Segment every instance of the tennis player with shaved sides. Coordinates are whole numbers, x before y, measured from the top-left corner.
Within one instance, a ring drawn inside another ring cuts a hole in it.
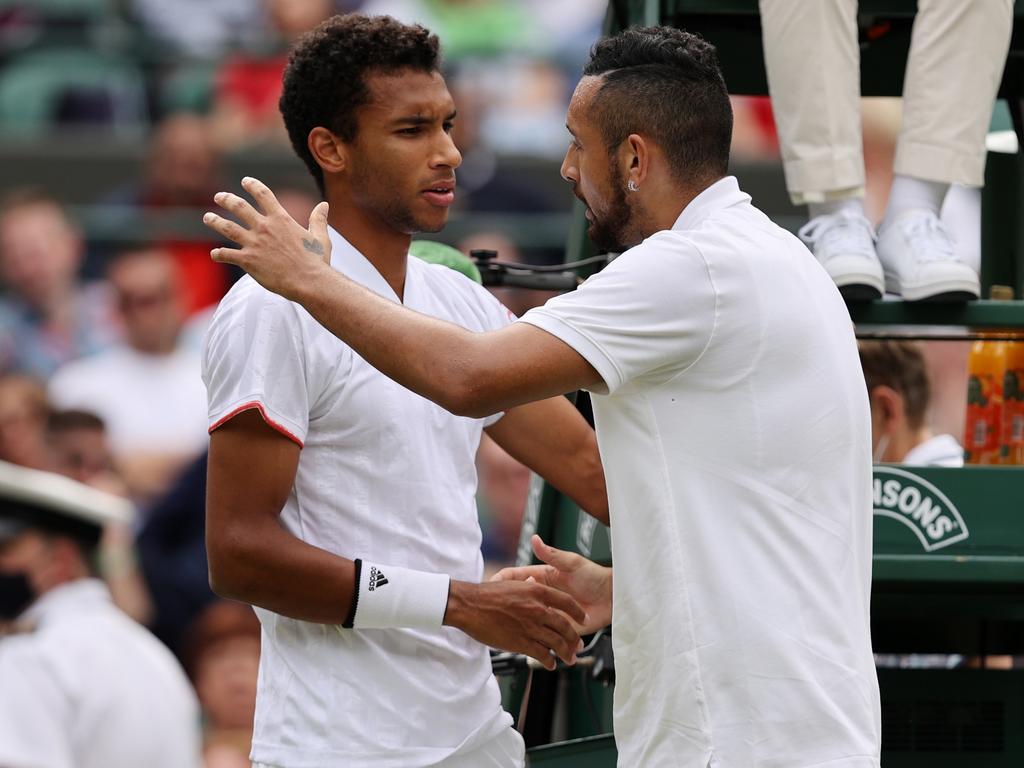
[[[556,657],[572,662],[580,639],[570,620],[583,621],[586,614],[568,594],[535,582],[479,583],[482,573],[474,459],[482,431],[601,519],[608,519],[603,476],[593,431],[563,396],[471,417],[455,415],[391,380],[315,321],[303,307],[266,290],[247,276],[220,303],[207,338],[203,373],[209,396],[210,444],[207,535],[211,582],[218,594],[253,604],[262,624],[262,649],[252,753],[256,766],[378,768],[512,768],[524,765],[524,743],[504,711],[490,666],[488,645],[523,652],[553,668]],[[331,211],[322,222],[324,239],[304,238],[304,248],[330,256],[330,267],[385,301],[475,332],[498,330],[512,323],[508,311],[482,288],[454,270],[407,257],[412,233],[440,231],[456,193],[456,169],[462,159],[449,134],[457,112],[439,70],[438,39],[421,27],[403,25],[390,18],[349,15],[330,19],[298,41],[286,69],[281,108],[294,148],[314,176]],[[246,227],[263,228],[233,196],[219,195]]]
[[[880,703],[869,632],[872,516],[869,411],[850,316],[833,281],[802,243],[755,208],[727,170],[732,123],[729,98],[713,46],[677,28],[630,29],[597,44],[570,103],[567,122],[572,138],[561,172],[587,207],[590,237],[600,248],[622,254],[571,293],[556,297],[504,329],[467,329],[382,300],[327,265],[302,242],[328,247],[327,222],[320,209],[307,230],[281,212],[269,189],[257,181],[245,182],[262,213],[238,198],[223,201],[248,224],[242,229],[211,213],[206,221],[241,247],[214,249],[213,258],[239,264],[263,285],[295,301],[380,371],[453,412],[477,417],[580,388],[592,391],[595,423],[607,477],[615,574],[577,556],[565,558],[535,542],[548,564],[509,572],[499,584],[528,578],[567,590],[597,622],[611,614],[616,661],[615,734],[622,768],[878,768],[880,757]]]

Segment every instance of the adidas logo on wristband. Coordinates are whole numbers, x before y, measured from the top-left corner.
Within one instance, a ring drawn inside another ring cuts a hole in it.
[[[371,566],[371,569],[368,584],[368,591],[372,591],[388,583],[388,580],[380,569],[375,566]]]

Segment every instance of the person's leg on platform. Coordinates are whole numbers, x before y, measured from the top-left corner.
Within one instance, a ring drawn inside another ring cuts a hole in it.
[[[1012,0],[976,0],[966,3],[949,0],[919,0],[908,59],[903,100],[903,125],[896,150],[894,182],[886,213],[879,230],[877,249],[884,268],[887,289],[909,300],[962,300],[979,297],[978,266],[965,262],[939,215],[951,183],[973,188],[983,186],[986,135],[1009,44],[1012,22]]]
[[[857,38],[857,0],[760,0],[766,69],[788,190],[794,203],[808,205],[810,220],[800,234],[847,298],[878,298],[883,288],[882,272],[875,255],[873,228],[863,213],[864,171],[860,113],[859,55]]]

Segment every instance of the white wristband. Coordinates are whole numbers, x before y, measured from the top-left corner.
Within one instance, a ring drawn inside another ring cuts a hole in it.
[[[359,629],[407,628],[436,629],[442,626],[449,594],[450,579],[449,575],[424,572],[395,566],[379,565],[357,559],[355,563],[358,584],[349,615],[343,626]]]

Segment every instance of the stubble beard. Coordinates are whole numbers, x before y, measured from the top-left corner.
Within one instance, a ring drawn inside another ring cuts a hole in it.
[[[628,234],[633,214],[627,195],[625,180],[622,176],[617,159],[612,157],[610,167],[611,187],[611,198],[608,208],[608,214],[600,218],[592,209],[593,220],[588,230],[588,235],[594,245],[601,252],[620,253],[630,247]]]
[[[428,223],[417,218],[410,207],[397,200],[391,200],[381,208],[381,217],[386,223],[397,231],[412,235],[420,233],[433,233],[441,231],[445,227],[446,219],[439,224]]]

